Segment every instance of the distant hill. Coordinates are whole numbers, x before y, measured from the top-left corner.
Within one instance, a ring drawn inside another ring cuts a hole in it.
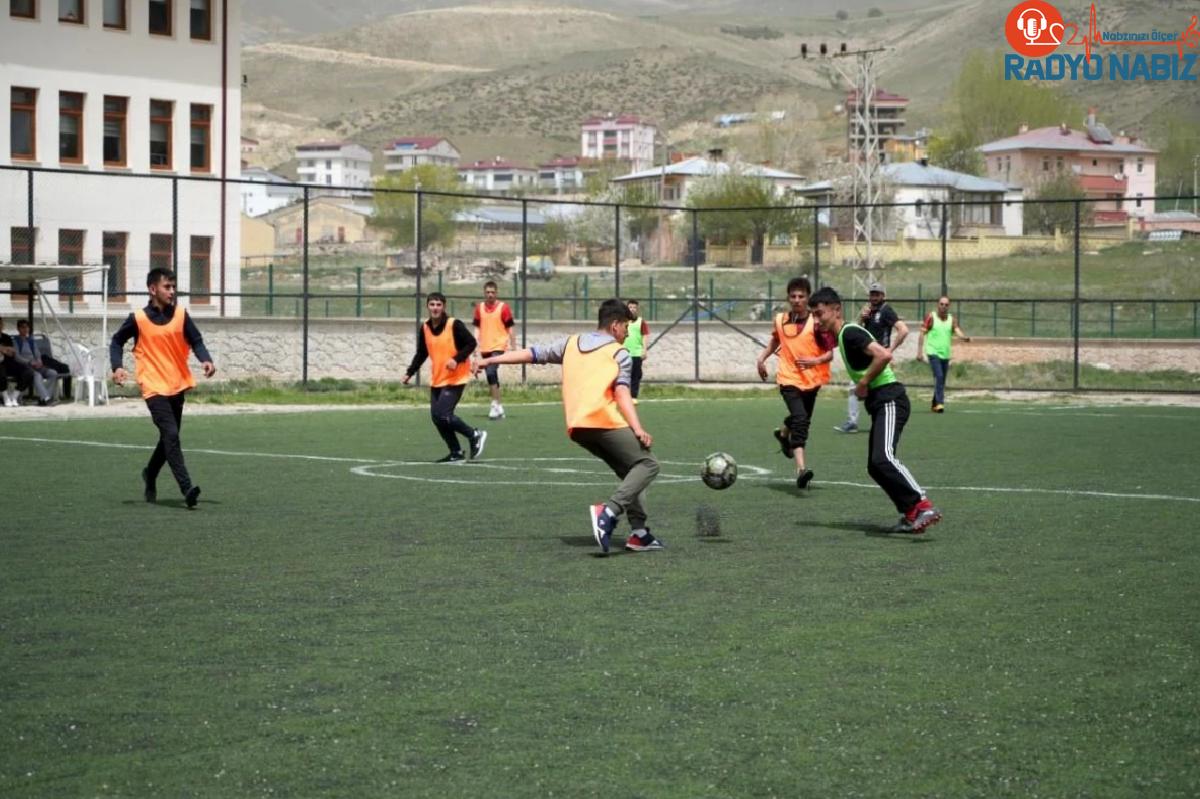
[[[578,122],[591,112],[610,111],[642,114],[668,129],[673,146],[694,149],[718,143],[802,172],[838,151],[845,123],[832,112],[844,95],[845,82],[831,61],[796,59],[802,43],[888,47],[879,57],[881,86],[911,98],[908,129],[939,124],[958,68],[972,48],[999,49],[1007,5],[978,0],[842,2],[851,18],[835,20],[828,4],[807,0],[749,0],[737,4],[723,0],[580,0],[571,6],[493,4],[457,5],[409,0],[245,0],[248,38],[260,42],[243,48],[245,122],[247,134],[262,141],[261,163],[285,169],[295,144],[310,137],[350,137],[377,153],[388,140],[406,134],[448,135],[470,159],[501,155],[529,163],[578,150]],[[1200,122],[1194,83],[1080,82],[1064,82],[1062,90],[1083,106],[1096,105],[1110,127],[1152,134],[1161,108],[1178,108]],[[1183,21],[1200,3],[1125,0],[1103,6],[1105,24],[1131,29],[1166,28],[1169,16]],[[789,109],[784,131],[716,130],[706,123],[714,114],[767,109]],[[882,8],[884,16],[867,18],[867,8]],[[1087,17],[1085,11],[1063,9],[1071,18]],[[793,142],[781,151],[767,139]]]

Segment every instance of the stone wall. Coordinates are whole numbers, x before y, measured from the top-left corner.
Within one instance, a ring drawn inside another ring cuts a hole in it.
[[[410,319],[320,319],[310,319],[308,343],[309,379],[334,378],[393,381],[401,379],[415,350],[415,322]],[[301,323],[298,319],[264,318],[201,318],[196,321],[223,379],[261,378],[285,382],[301,379],[304,347]],[[758,382],[754,361],[771,332],[769,323],[744,323],[736,330],[722,323],[705,321],[699,325],[700,352],[699,373],[703,381]],[[1115,369],[1179,369],[1200,374],[1200,344],[1190,340],[1117,340],[1081,341],[1080,354],[1084,363],[1107,363]],[[1072,360],[1073,342],[1062,339],[974,339],[970,343],[955,342],[955,360],[1003,364]],[[691,321],[684,321],[660,337],[667,324],[653,324],[651,339],[655,343],[644,364],[647,381],[692,381],[696,375],[695,330]],[[530,321],[525,338],[530,344],[547,343],[590,327],[579,321]],[[97,320],[68,320],[66,329],[94,349],[101,341]],[[556,382],[559,373],[556,367],[528,366],[525,371],[529,382]],[[915,359],[917,334],[914,330],[898,353],[901,360]],[[521,367],[505,367],[508,381],[517,382]],[[100,345],[95,355],[106,366],[108,347]],[[132,368],[131,346],[125,348],[125,366]],[[840,359],[835,359],[835,373],[841,373]],[[56,341],[60,336],[52,329],[46,332]],[[121,320],[110,322],[110,334]],[[515,336],[521,341],[520,322]]]

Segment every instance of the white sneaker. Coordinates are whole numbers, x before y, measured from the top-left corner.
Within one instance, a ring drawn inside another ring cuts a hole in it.
[[[4,391],[4,403],[5,407],[19,407],[19,402],[17,391],[11,390]]]
[[[491,405],[488,418],[493,420],[503,418],[504,416],[504,411],[501,405],[495,402],[494,401]]]

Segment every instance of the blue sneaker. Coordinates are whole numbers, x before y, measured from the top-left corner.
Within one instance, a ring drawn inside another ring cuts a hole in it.
[[[616,525],[617,519],[607,508],[606,503],[600,503],[589,506],[589,513],[594,537],[604,554],[609,552],[612,533]]]

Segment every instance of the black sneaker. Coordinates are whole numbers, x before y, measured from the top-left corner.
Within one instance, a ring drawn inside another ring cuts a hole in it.
[[[196,507],[201,490],[199,486],[193,486],[185,493],[185,503],[188,509],[192,509]]]
[[[773,430],[773,434],[780,446],[782,453],[786,458],[791,459],[794,457],[794,451],[789,442],[788,437],[783,431],[779,429]]]
[[[471,439],[470,446],[470,460],[476,460],[481,456],[484,450],[488,434],[486,430],[477,429]]]
[[[152,503],[156,502],[156,481],[149,478],[148,468],[144,468],[141,474],[144,485],[144,498],[147,503]]]
[[[455,463],[464,461],[465,457],[462,452],[458,452],[454,453],[451,453],[435,461],[435,463]]]
[[[814,471],[807,469],[797,476],[796,483],[798,489],[806,489],[814,476]]]

